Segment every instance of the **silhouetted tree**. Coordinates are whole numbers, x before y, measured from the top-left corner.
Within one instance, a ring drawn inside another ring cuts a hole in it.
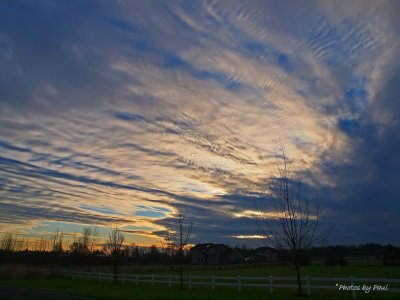
[[[138,246],[135,246],[132,252],[132,255],[134,259],[134,261],[139,262],[141,260],[141,256],[142,256]]]
[[[295,179],[291,170],[291,163],[286,155],[283,147],[275,154],[276,162],[276,175],[271,180],[269,188],[270,195],[267,199],[271,200],[272,206],[266,211],[260,209],[261,224],[266,234],[268,240],[272,240],[277,248],[290,250],[292,260],[296,272],[299,295],[303,293],[300,273],[302,262],[305,256],[305,251],[311,247],[317,241],[326,238],[326,234],[320,235],[318,232],[320,224],[318,203],[311,205],[309,196],[301,180]]]
[[[117,283],[120,263],[121,258],[123,254],[123,247],[125,239],[125,237],[122,232],[117,228],[119,227],[113,227],[115,228],[111,228],[106,245],[107,250],[111,254],[112,258],[113,266],[113,274],[114,276],[113,281],[115,285]]]
[[[6,252],[10,252],[15,251],[16,238],[14,237],[12,233],[8,232],[6,232],[3,236],[1,244],[1,250],[5,251]]]
[[[177,260],[178,266],[177,270],[180,276],[180,289],[183,290],[183,279],[184,257],[184,251],[190,240],[192,234],[193,228],[193,223],[187,221],[186,215],[183,210],[178,210],[175,216],[173,224],[170,224],[165,232],[165,239],[167,243],[167,247],[173,260]]]
[[[49,242],[47,238],[45,236],[41,235],[39,239],[36,239],[34,249],[39,252],[44,252],[48,250],[48,246]]]
[[[149,249],[148,248],[147,256],[151,262],[159,262],[160,260],[161,255],[160,251],[156,245],[151,245]]]
[[[98,234],[98,232],[97,227],[84,227],[81,234],[78,238],[75,238],[70,247],[70,249],[73,254],[80,255],[89,255],[93,250]]]
[[[63,252],[63,241],[64,233],[58,229],[57,229],[54,233],[52,237],[52,251],[56,253],[60,253]]]

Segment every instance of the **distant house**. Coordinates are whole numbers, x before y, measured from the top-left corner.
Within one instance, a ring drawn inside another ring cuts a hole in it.
[[[240,263],[244,261],[243,254],[237,249],[232,249],[227,246],[223,244],[203,243],[205,244],[198,244],[191,248],[189,253],[191,257],[192,264],[231,264]]]
[[[256,249],[255,250],[256,260],[259,262],[271,263],[274,264],[280,262],[281,259],[280,258],[279,251],[273,248],[269,247],[260,247]]]

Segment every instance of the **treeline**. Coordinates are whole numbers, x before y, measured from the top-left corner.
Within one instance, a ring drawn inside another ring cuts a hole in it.
[[[0,263],[11,262],[33,264],[69,264],[73,263],[82,264],[113,264],[118,257],[118,264],[168,264],[178,253],[169,247],[158,247],[154,245],[147,247],[140,246],[127,242],[121,231],[116,228],[110,229],[109,237],[105,240],[99,238],[97,227],[84,227],[81,233],[66,240],[64,233],[58,230],[47,238],[43,236],[33,241],[26,238],[21,238],[11,233],[4,233],[0,243]],[[313,247],[302,254],[302,264],[307,265],[317,261],[321,262],[327,265],[347,265],[354,259],[367,260],[378,260],[385,264],[400,264],[400,247],[390,245],[382,245],[374,243],[356,245],[342,245],[318,247]],[[249,248],[244,246],[229,247],[241,253],[243,258],[243,263],[252,263],[273,261],[284,264],[290,260],[290,253],[282,249],[278,250],[269,247]],[[184,258],[185,264],[190,262],[189,249],[185,249]]]
[[[400,264],[400,247],[397,247],[390,244],[386,245],[382,245],[375,243],[366,243],[368,244],[354,245],[340,245],[320,247],[314,247],[307,252],[311,259],[321,259],[328,265],[347,265],[351,259],[358,258],[366,261],[371,260],[381,260],[383,264]]]
[[[27,265],[86,265],[113,265],[115,262],[115,255],[107,254],[100,250],[94,250],[93,252],[84,254],[79,254],[71,252],[60,252],[60,253],[48,251],[36,251],[24,250],[22,251],[8,252],[0,251],[0,263],[15,263]],[[171,258],[164,249],[161,249],[155,246],[145,247],[141,247],[133,245],[127,245],[118,257],[118,265],[141,264],[170,264]]]
[[[127,242],[122,232],[116,227],[111,229],[107,239],[100,239],[97,227],[84,227],[81,233],[75,236],[70,240],[65,240],[63,231],[56,230],[53,234],[46,237],[42,235],[39,239],[33,240],[26,238],[21,238],[11,233],[4,233],[0,243],[0,263],[46,264],[84,264],[89,265],[106,264],[104,265],[115,264],[118,260],[118,265],[123,264],[131,264],[170,263],[172,258],[176,255],[176,251],[168,247],[161,248],[154,245],[148,247],[140,246]]]
[[[66,253],[79,255],[102,254],[109,254],[113,251],[120,250],[124,247],[128,249],[130,245],[121,244],[119,249],[115,249],[111,246],[114,241],[110,238],[113,234],[117,233],[119,237],[125,239],[122,232],[117,228],[110,228],[110,236],[105,240],[100,238],[97,227],[92,227],[88,226],[83,228],[81,233],[71,236],[73,237],[65,240],[65,234],[61,231],[57,229],[53,234],[45,236],[43,235],[36,239],[23,237],[19,237],[16,235],[9,232],[3,234],[0,244],[0,251],[9,253],[12,252],[41,252]]]

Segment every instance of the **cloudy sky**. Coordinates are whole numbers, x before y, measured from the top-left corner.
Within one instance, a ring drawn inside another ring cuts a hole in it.
[[[0,232],[10,231],[27,236],[47,234],[59,228],[67,233],[78,232],[84,225],[96,225],[105,228],[116,225],[129,232],[129,240],[141,245],[159,243],[159,234],[178,208],[183,208],[195,225],[195,241],[260,245],[257,213],[269,180],[275,173],[274,155],[279,145],[283,143],[290,158],[294,159],[293,170],[310,188],[319,190],[321,220],[325,224],[335,224],[330,240],[333,244],[371,242],[399,244],[400,180],[400,125],[398,117],[400,113],[400,43],[399,1],[52,1],[0,1]]]

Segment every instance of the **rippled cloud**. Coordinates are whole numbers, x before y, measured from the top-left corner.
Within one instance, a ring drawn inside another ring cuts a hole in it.
[[[295,159],[295,169],[309,185],[321,191],[321,210],[324,220],[335,223],[334,242],[400,242],[392,235],[398,228],[395,214],[399,209],[397,189],[399,158],[398,120],[399,68],[398,58],[400,26],[395,12],[400,9],[398,1],[331,1],[280,2],[272,1],[96,1],[90,2],[15,1],[0,3],[0,222],[4,231],[12,230],[26,234],[37,233],[43,224],[63,224],[72,231],[83,225],[120,226],[138,243],[159,243],[162,231],[177,208],[184,208],[195,224],[195,239],[202,242],[219,241],[233,244],[246,242],[259,244],[261,236],[255,214],[268,180],[274,173],[274,152],[283,140],[290,157]]]

